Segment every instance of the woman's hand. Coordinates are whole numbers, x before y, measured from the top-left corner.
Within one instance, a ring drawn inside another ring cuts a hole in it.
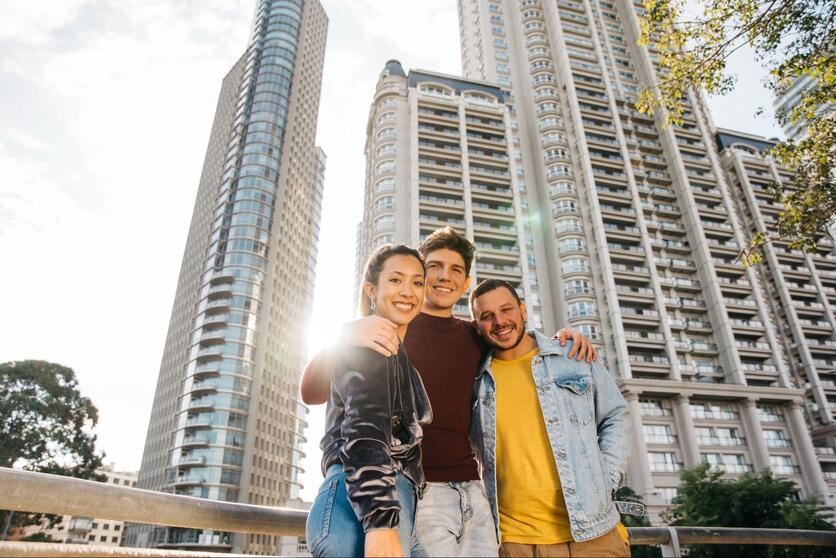
[[[365,557],[401,557],[404,555],[402,551],[397,529],[376,529],[365,534]]]
[[[400,342],[398,337],[396,324],[385,318],[373,315],[358,319],[343,325],[341,339],[345,345],[372,349],[385,357],[391,356],[397,353]]]

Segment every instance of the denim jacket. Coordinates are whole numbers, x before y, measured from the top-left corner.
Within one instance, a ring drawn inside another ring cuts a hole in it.
[[[613,494],[622,482],[628,458],[630,425],[627,405],[612,377],[604,367],[597,363],[591,365],[568,358],[572,341],[562,348],[559,343],[537,332],[529,332],[536,340],[540,353],[532,359],[532,373],[536,385],[539,402],[560,480],[569,517],[572,537],[576,542],[585,541],[604,535],[615,527],[620,517],[613,500]],[[471,440],[476,450],[497,530],[497,539],[500,540],[496,472],[496,386],[491,369],[490,354],[481,367],[474,388]]]

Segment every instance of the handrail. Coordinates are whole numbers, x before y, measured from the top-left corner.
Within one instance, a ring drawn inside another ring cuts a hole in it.
[[[303,510],[216,501],[54,475],[0,467],[0,510],[8,510],[103,518],[140,523],[232,532],[292,536],[304,536],[307,511]],[[631,545],[662,545],[663,556],[680,556],[679,545],[696,544],[712,544],[836,546],[836,531],[707,527],[640,527],[628,529]],[[43,543],[0,542],[0,556],[52,556],[56,546],[64,547],[74,555],[89,555],[89,550],[82,552],[86,545],[58,545]],[[172,556],[171,551],[164,552],[156,549],[117,548],[104,552],[112,556]],[[184,556],[197,554],[179,553]],[[107,547],[95,547],[103,551]]]
[[[217,501],[181,495],[177,495],[68,477],[0,467],[0,509],[17,511],[94,517],[150,524],[245,533],[276,535],[304,536],[307,511],[301,510]]]

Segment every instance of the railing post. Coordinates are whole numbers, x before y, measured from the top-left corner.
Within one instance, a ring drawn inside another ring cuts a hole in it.
[[[670,538],[667,544],[661,544],[662,558],[681,558],[682,556],[677,531],[675,527],[669,527],[667,528]]]

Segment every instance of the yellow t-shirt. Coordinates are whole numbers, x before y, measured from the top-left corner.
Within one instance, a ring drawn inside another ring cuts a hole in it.
[[[505,361],[494,358],[491,365],[496,385],[496,464],[499,523],[503,543],[538,544],[555,544],[572,541],[569,519],[556,466],[546,430],[531,369],[531,360],[540,352],[536,349],[518,359]]]

